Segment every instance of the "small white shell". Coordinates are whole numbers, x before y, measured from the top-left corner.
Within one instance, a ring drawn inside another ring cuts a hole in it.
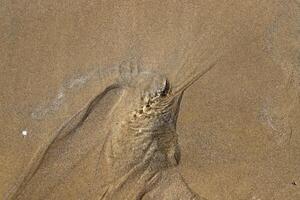
[[[21,134],[24,136],[27,136],[28,132],[27,130],[22,130]]]

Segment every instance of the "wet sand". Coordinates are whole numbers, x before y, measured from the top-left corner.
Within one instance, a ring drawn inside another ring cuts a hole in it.
[[[209,200],[228,199],[288,199],[295,200],[300,198],[300,138],[299,79],[300,75],[299,56],[299,3],[295,1],[213,1],[208,2],[188,1],[184,2],[160,1],[147,2],[131,1],[122,2],[114,1],[50,1],[23,1],[17,2],[3,1],[0,10],[1,21],[0,26],[1,74],[0,82],[1,92],[0,99],[1,125],[2,131],[0,142],[0,194],[2,199],[10,199],[29,179],[38,167],[39,160],[43,159],[43,153],[57,135],[60,128],[91,99],[116,79],[117,66],[123,61],[132,58],[138,58],[143,70],[166,74],[174,84],[195,69],[201,72],[209,63],[217,62],[216,67],[187,90],[183,96],[177,127],[181,152],[181,159],[178,169],[191,189]],[[63,169],[83,156],[79,153],[72,151],[71,159],[56,163],[49,158],[49,163],[56,170]],[[114,105],[115,98],[113,93],[95,115],[99,121],[99,129],[105,125],[103,118],[104,108],[109,108]],[[90,176],[87,168],[93,166],[98,155],[96,151],[86,158],[86,165],[81,166],[83,175]],[[86,128],[92,132],[86,139],[86,148],[94,144],[96,135],[94,124]],[[82,180],[79,176],[78,183],[67,189],[71,192],[81,186]],[[56,183],[49,178],[43,181],[46,187]],[[192,55],[187,63],[187,67],[181,69],[188,54]],[[102,144],[105,136],[101,134],[98,145]],[[69,144],[70,148],[78,142],[80,138]],[[57,150],[52,154],[58,156],[61,152]],[[67,172],[76,175],[76,169]],[[56,190],[65,190],[62,186]]]

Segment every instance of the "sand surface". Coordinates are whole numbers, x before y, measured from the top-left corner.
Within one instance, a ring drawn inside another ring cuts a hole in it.
[[[195,71],[202,71],[207,65],[216,62],[216,66],[186,91],[182,100],[177,126],[181,151],[181,160],[178,169],[191,189],[209,200],[283,200],[300,200],[300,41],[299,37],[300,19],[299,0],[263,0],[259,1],[247,0],[173,1],[101,1],[91,0],[63,1],[55,0],[51,1],[33,0],[12,1],[4,0],[0,4],[0,128],[0,199],[15,199],[15,194],[34,173],[47,148],[57,135],[60,128],[92,99],[118,78],[118,67],[123,61],[134,58],[138,60],[142,70],[165,74],[174,85]],[[95,144],[96,130],[101,130],[105,125],[105,113],[116,103],[121,91],[116,91],[103,100],[93,115],[98,122],[85,125],[86,137],[68,141],[68,149],[54,149],[47,161],[54,174],[64,173],[64,167],[82,158],[82,153]],[[73,177],[72,187],[57,186],[52,198],[61,199],[54,194],[62,190],[76,191],[81,185],[83,178],[73,179],[79,169],[81,176],[92,176],[88,169],[97,165],[97,151],[92,151],[85,159],[83,166],[68,169],[68,174]],[[48,173],[41,182],[40,188],[46,188],[56,183]],[[76,141],[86,141],[82,149],[77,150]],[[97,141],[97,145],[103,145],[105,135],[101,134]],[[56,161],[63,152],[73,156]],[[43,190],[36,189],[28,199],[36,199],[36,194]]]

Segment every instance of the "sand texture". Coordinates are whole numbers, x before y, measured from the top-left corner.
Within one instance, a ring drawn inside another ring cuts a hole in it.
[[[159,1],[69,0],[25,0],[15,1],[3,0],[0,4],[0,152],[0,199],[9,200],[67,199],[126,200],[300,200],[300,2],[296,0],[260,0]]]

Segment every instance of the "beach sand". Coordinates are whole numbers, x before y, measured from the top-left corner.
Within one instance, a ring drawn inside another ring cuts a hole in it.
[[[124,60],[137,59],[143,71],[150,71],[166,75],[174,85],[189,74],[201,70],[215,61],[216,66],[187,90],[183,95],[177,126],[181,156],[181,160],[177,169],[193,191],[210,200],[269,200],[300,200],[300,80],[299,1],[264,0],[260,1],[245,0],[209,1],[75,1],[20,1],[16,2],[3,0],[0,7],[0,111],[1,115],[0,122],[0,199],[16,199],[18,194],[28,183],[33,182],[23,199],[45,199],[50,193],[52,199],[97,199],[99,194],[95,191],[95,196],[71,196],[77,190],[95,190],[96,183],[87,183],[89,178],[94,176],[101,147],[105,139],[104,127],[112,125],[105,123],[107,113],[116,104],[121,91],[117,90],[107,96],[94,111],[84,129],[84,133],[64,142],[58,148],[52,147],[48,158],[45,153],[65,123],[87,105],[89,101],[118,79],[118,67]],[[59,184],[58,178],[63,174],[66,180],[71,180],[68,184]],[[39,174],[41,160],[46,167]]]

